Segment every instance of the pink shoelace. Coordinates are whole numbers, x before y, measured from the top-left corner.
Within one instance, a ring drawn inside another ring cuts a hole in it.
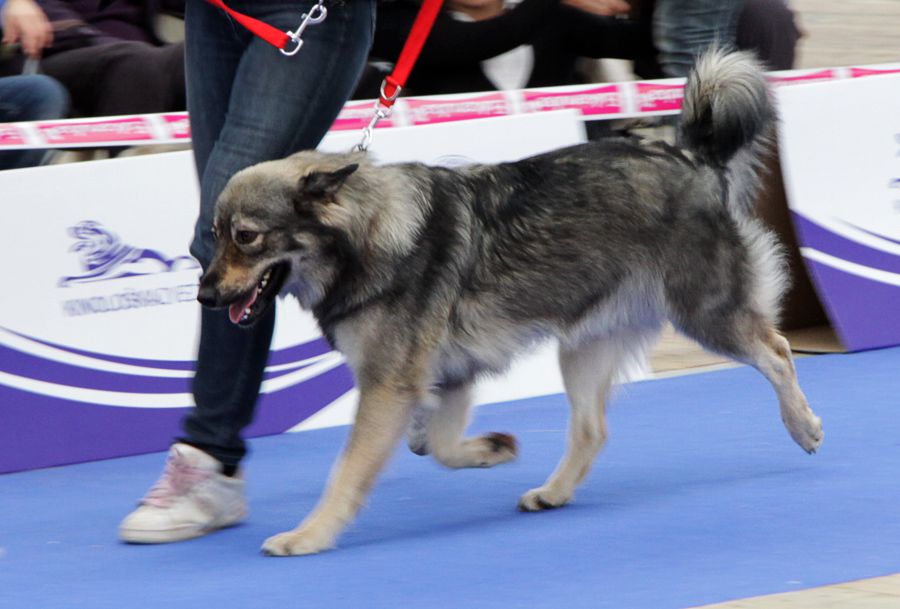
[[[176,450],[167,459],[164,471],[160,478],[141,501],[141,503],[163,508],[169,507],[176,498],[184,495],[198,484],[210,477],[210,471],[193,465]]]

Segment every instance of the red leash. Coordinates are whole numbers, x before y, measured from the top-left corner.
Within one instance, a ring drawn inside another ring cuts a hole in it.
[[[389,116],[393,105],[405,84],[420,54],[443,4],[443,0],[424,0],[392,73],[385,78],[381,85],[379,98],[375,106],[375,115],[364,131],[362,142],[356,147],[360,150],[365,150],[371,142],[373,130],[380,119]],[[302,33],[308,25],[321,23],[327,17],[327,10],[321,0],[307,13],[303,14],[301,23],[296,31],[283,32],[272,26],[228,7],[223,0],[206,0],[224,11],[252,33],[280,50],[284,55],[295,55],[303,45]],[[296,45],[291,51],[285,50],[292,41]]]
[[[232,9],[227,6],[223,0],[206,0],[210,3],[221,9],[252,33],[270,44],[281,50],[285,49],[288,43],[291,39],[288,34],[268,24]]]
[[[382,86],[381,102],[386,108],[391,106],[408,79],[441,8],[443,0],[423,0],[422,4],[393,71],[385,80]],[[264,22],[232,9],[225,4],[224,0],[206,0],[210,3],[224,11],[253,34],[285,53],[292,55],[296,53],[303,42],[300,37],[307,25],[320,23],[328,14],[321,0],[308,13],[303,14],[301,24],[295,32],[284,32]],[[285,51],[290,41],[297,43],[297,48],[290,52]]]
[[[441,8],[443,0],[424,0],[392,73],[384,79],[381,88],[380,104],[387,108],[391,107],[405,84],[418,58]]]
[[[324,5],[324,0],[320,0],[311,8],[309,13],[304,13],[301,18],[301,22],[297,30],[284,32],[264,22],[234,10],[227,6],[223,0],[208,0],[206,1],[222,10],[256,36],[280,50],[284,54],[290,56],[295,55],[303,45],[302,34],[308,25],[321,23],[327,17],[327,10]],[[296,45],[292,50],[286,50],[292,41]]]
[[[418,13],[393,71],[381,83],[379,99],[375,102],[374,115],[368,126],[364,130],[361,142],[356,146],[356,150],[365,151],[371,143],[375,127],[380,120],[389,116],[395,102],[406,82],[416,62],[442,6],[443,0],[423,0],[422,5]]]

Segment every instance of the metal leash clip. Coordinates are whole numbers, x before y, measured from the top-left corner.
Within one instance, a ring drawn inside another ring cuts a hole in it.
[[[354,151],[365,152],[371,144],[374,137],[374,129],[379,121],[390,116],[393,108],[393,104],[398,97],[402,88],[395,84],[395,88],[393,94],[388,96],[386,92],[387,78],[381,83],[380,92],[380,97],[375,101],[374,108],[374,115],[368,125],[364,128],[362,138],[359,144],[354,147]]]
[[[386,118],[391,114],[390,108],[381,107],[376,101],[375,111],[374,115],[370,122],[363,130],[362,139],[353,150],[360,152],[366,152],[372,141],[374,136],[374,130],[377,124],[381,119]]]
[[[309,13],[304,13],[300,24],[296,31],[287,31],[286,33],[296,46],[291,50],[280,49],[281,53],[287,56],[292,56],[297,54],[303,46],[304,42],[301,37],[307,26],[321,23],[327,16],[327,10],[324,4],[324,0],[319,0],[318,3],[311,8]]]

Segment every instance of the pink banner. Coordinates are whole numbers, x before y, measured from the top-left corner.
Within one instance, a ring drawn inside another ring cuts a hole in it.
[[[896,74],[900,73],[900,68],[888,69],[855,68],[851,68],[851,77],[855,78],[875,75]]]
[[[176,114],[166,114],[162,116],[167,126],[169,136],[174,139],[180,139],[189,140],[191,136],[190,126],[187,113],[180,113]]]
[[[512,109],[503,93],[492,93],[483,95],[467,97],[447,98],[407,98],[402,101],[407,109],[410,124],[417,125],[502,116],[512,114]]]
[[[148,121],[144,117],[137,116],[98,122],[81,122],[65,121],[40,123],[38,127],[48,144],[65,145],[70,145],[109,142],[109,141],[124,142],[155,140]]]
[[[818,71],[780,76],[770,75],[769,82],[774,85],[806,84],[807,83],[820,81],[823,82],[831,81],[837,78],[836,70],[832,69],[827,69]]]
[[[662,85],[643,82],[639,82],[636,87],[637,89],[637,109],[639,113],[648,112],[675,111],[680,110],[682,105],[684,88],[682,84],[666,84]]]
[[[368,126],[375,114],[374,105],[374,101],[366,101],[361,103],[356,102],[352,102],[345,105],[332,125],[331,130],[341,131],[348,130],[361,130]],[[379,120],[378,124],[378,128],[391,127],[395,126],[395,123],[390,117]]]
[[[500,92],[479,93],[439,97],[404,98],[397,104],[393,118],[382,119],[378,127],[394,127],[400,125],[420,125],[472,119],[506,116],[521,112],[531,113],[564,109],[578,109],[584,117],[630,117],[663,112],[677,112],[682,107],[683,85],[670,82],[646,82],[609,84]],[[190,140],[190,130],[186,112],[157,115],[119,117],[98,121],[69,120],[34,123],[34,127],[44,135],[48,148],[95,144],[118,145]],[[884,74],[900,74],[900,64],[880,65],[791,71],[771,74],[769,80],[774,86],[819,82]],[[333,131],[361,130],[369,124],[374,114],[374,99],[347,103],[331,127]],[[0,148],[25,145],[29,143],[20,127],[0,123]],[[158,134],[151,128],[160,123],[160,116],[166,127],[166,132]],[[634,105],[625,93],[634,91]],[[520,101],[519,107],[511,101],[516,95]]]
[[[584,116],[619,114],[623,112],[623,101],[619,86],[614,84],[586,89],[557,92],[552,92],[536,90],[526,90],[522,92],[525,112],[536,112],[565,109],[579,109]]]
[[[0,146],[6,145],[11,146],[23,145],[27,142],[21,129],[10,124],[4,125],[0,124]]]

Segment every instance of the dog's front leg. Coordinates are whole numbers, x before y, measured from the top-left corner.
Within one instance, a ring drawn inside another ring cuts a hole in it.
[[[332,548],[338,536],[354,517],[364,502],[377,476],[402,436],[409,422],[413,405],[418,396],[415,391],[399,388],[396,384],[384,383],[369,388],[361,387],[358,411],[349,441],[331,476],[324,495],[315,509],[296,529],[270,537],[263,545],[262,550],[266,555],[281,556],[312,554]]]

